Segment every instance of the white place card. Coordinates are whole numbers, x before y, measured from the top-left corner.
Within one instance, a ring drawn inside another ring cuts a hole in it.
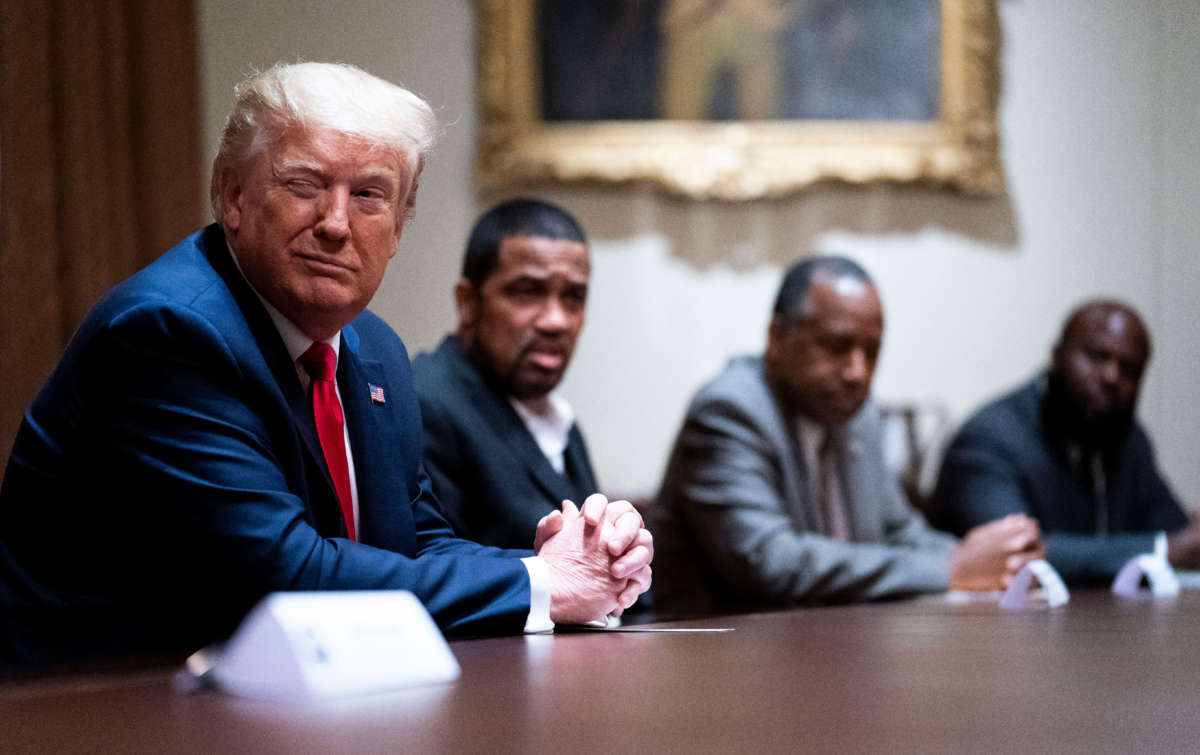
[[[1151,597],[1176,597],[1180,590],[1180,582],[1175,572],[1163,554],[1156,552],[1151,554],[1144,554],[1129,560],[1117,574],[1112,585],[1112,594],[1130,598]],[[1143,576],[1149,586],[1149,590],[1141,587]]]
[[[1045,560],[1038,559],[1028,562],[1010,582],[999,602],[999,607],[1010,610],[1019,610],[1027,607],[1029,590],[1032,581],[1035,577],[1041,586],[1050,607],[1057,607],[1069,603],[1069,592],[1057,571]]]
[[[189,660],[189,670],[202,672],[203,679],[220,689],[239,696],[281,699],[323,698],[384,691],[424,683],[449,681],[458,678],[461,669],[433,620],[415,596],[406,591],[365,591],[357,592],[281,592],[268,595],[249,614],[222,649],[203,651]]]

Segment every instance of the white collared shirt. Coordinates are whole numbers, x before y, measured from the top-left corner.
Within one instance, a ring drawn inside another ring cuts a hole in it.
[[[564,454],[569,441],[569,434],[575,418],[572,408],[565,398],[556,392],[552,392],[547,396],[549,413],[545,414],[534,412],[523,402],[513,397],[509,397],[509,402],[533,437],[545,457],[559,474],[565,474],[565,459]]]

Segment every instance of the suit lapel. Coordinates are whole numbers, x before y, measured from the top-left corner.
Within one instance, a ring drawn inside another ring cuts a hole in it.
[[[333,522],[341,522],[341,534],[346,535],[337,497],[316,432],[312,409],[283,341],[262,304],[233,262],[222,230],[215,224],[205,229],[205,250],[209,263],[225,282],[236,302],[284,399],[294,429],[300,438],[307,455],[306,462],[319,472],[314,476],[324,481],[320,506],[309,501],[321,532],[329,532]]]
[[[556,502],[573,496],[565,479],[554,470],[520,417],[509,404],[501,389],[487,381],[467,358],[456,340],[451,342],[454,358],[453,365],[457,378],[465,384],[474,405],[484,419],[486,426],[494,432],[499,443],[528,474],[533,481],[548,496]]]
[[[597,491],[597,486],[582,436],[577,426],[573,424],[568,434],[568,443],[564,452],[564,470],[570,487],[574,488],[571,494],[565,497],[585,497]],[[578,504],[583,501],[574,500]]]
[[[501,444],[527,472],[536,485],[548,496],[556,501],[573,496],[564,478],[556,472],[515,410],[503,399],[485,387],[485,391],[476,393],[476,405],[496,433]]]
[[[393,444],[388,442],[393,406],[387,403],[389,396],[392,401],[399,400],[386,379],[386,374],[380,362],[360,358],[358,334],[351,325],[343,327],[337,379],[351,446],[358,499],[359,531],[358,539],[362,542],[404,552],[413,552],[415,545],[412,522],[403,520],[396,512],[409,511],[409,507],[386,505],[388,482],[391,476],[389,455]],[[379,388],[383,400],[377,404],[371,397],[371,386]],[[385,511],[392,512],[391,516],[382,516]]]
[[[880,470],[875,469],[868,461],[868,443],[861,426],[861,415],[845,427],[839,445],[843,491],[841,503],[846,512],[846,519],[851,529],[850,536],[852,541],[874,542],[882,538],[877,512],[881,510],[878,501],[884,483],[879,477]]]
[[[793,492],[783,497],[784,505],[792,519],[803,523],[808,532],[821,533],[824,529],[817,502],[812,497],[813,486],[804,456],[795,420],[789,416],[768,385],[762,371],[761,363],[756,360],[753,366],[753,381],[748,384],[758,394],[759,410],[755,413],[761,417],[763,431],[778,450],[781,472],[784,478],[784,489]]]

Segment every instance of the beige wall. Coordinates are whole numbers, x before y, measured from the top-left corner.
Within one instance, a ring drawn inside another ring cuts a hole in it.
[[[1158,341],[1141,408],[1176,490],[1191,503],[1200,502],[1200,473],[1194,441],[1200,418],[1199,260],[1200,93],[1193,78],[1200,65],[1200,5],[1191,0],[1060,0],[1054,3],[1007,0],[1000,3],[1005,45],[1001,120],[1009,195],[991,201],[896,189],[819,189],[788,200],[731,206],[687,203],[633,190],[540,192],[576,212],[593,238],[594,280],[587,327],[564,389],[577,408],[605,488],[635,495],[653,490],[688,397],[731,353],[761,349],[767,311],[783,265],[807,251],[842,251],[862,261],[878,277],[887,309],[888,333],[875,389],[884,400],[945,400],[955,419],[1042,365],[1060,321],[1073,303],[1100,294],[1127,298],[1144,312]],[[446,134],[422,181],[416,219],[372,307],[393,325],[414,351],[430,348],[454,324],[450,293],[464,240],[476,212],[496,198],[476,193],[471,168],[475,133],[472,4],[465,0],[260,3],[200,0],[207,142],[211,147],[240,72],[281,59],[328,59],[354,63],[423,93],[439,110]]]

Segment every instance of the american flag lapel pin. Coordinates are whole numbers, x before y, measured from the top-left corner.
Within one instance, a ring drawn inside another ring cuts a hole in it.
[[[371,383],[368,383],[370,398],[373,404],[384,405],[386,402],[384,391],[382,387]]]

